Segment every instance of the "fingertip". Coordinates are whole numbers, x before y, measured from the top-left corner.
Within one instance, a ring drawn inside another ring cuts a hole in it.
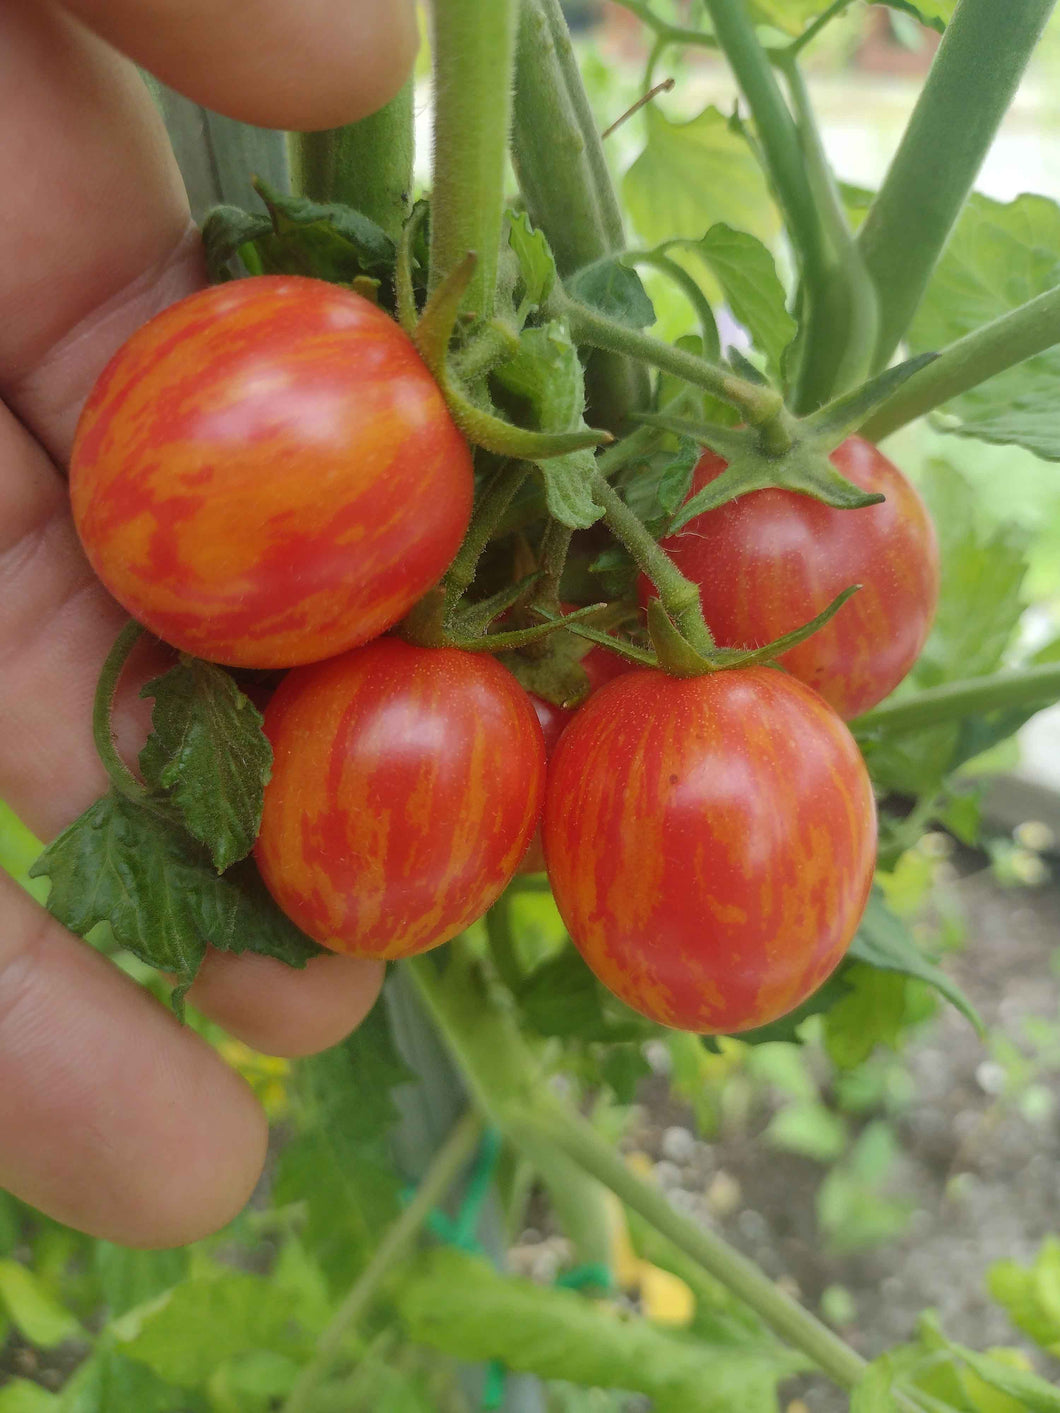
[[[239,956],[210,951],[188,996],[189,1002],[208,1015],[232,1035],[260,1053],[293,1059],[320,1052],[340,1042],[362,1022],[377,1000],[386,970],[383,963],[327,954],[315,957],[301,971],[271,958],[248,953]]]

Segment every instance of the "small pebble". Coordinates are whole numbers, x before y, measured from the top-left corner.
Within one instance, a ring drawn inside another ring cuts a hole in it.
[[[671,1126],[664,1131],[661,1143],[661,1150],[664,1157],[674,1163],[680,1165],[686,1164],[693,1158],[696,1148],[695,1138],[688,1129],[680,1126]]]

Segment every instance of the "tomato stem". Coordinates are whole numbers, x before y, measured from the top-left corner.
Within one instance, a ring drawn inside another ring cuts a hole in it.
[[[619,323],[571,299],[560,291],[554,291],[549,301],[555,315],[568,319],[572,338],[577,343],[621,353],[671,373],[710,392],[740,411],[747,423],[784,440],[784,400],[775,389],[754,384],[721,366]]]
[[[875,355],[875,369],[885,368],[909,326],[952,227],[963,206],[1056,0],[1024,0],[1018,4],[997,4],[995,0],[960,0],[949,24],[896,155],[857,239],[880,298],[882,319]]]
[[[859,430],[861,435],[872,441],[880,441],[908,423],[1005,370],[1060,343],[1060,285],[945,347],[934,360],[911,377],[877,408]]]
[[[1060,664],[1051,663],[996,673],[989,676],[945,683],[886,703],[849,722],[851,730],[862,739],[878,731],[913,731],[985,712],[1006,708],[1045,707],[1060,698]]]
[[[601,474],[595,473],[591,484],[595,500],[603,507],[607,524],[651,580],[667,613],[690,645],[701,655],[709,655],[714,649],[714,640],[703,618],[699,587],[683,576],[663,549],[657,544],[643,524]]]
[[[137,804],[145,803],[148,792],[121,758],[116,748],[111,719],[115,696],[125,664],[144,631],[143,626],[131,619],[122,630],[106,658],[97,683],[93,707],[93,735],[96,748],[114,789]]]
[[[369,218],[397,242],[411,206],[414,139],[413,106],[413,81],[411,77],[395,98],[383,108],[358,122],[337,129],[297,134],[294,138],[294,175],[299,191],[317,201],[347,203]]]
[[[302,1370],[283,1406],[282,1413],[309,1413],[317,1389],[332,1368],[344,1345],[376,1298],[381,1286],[396,1264],[405,1257],[434,1209],[440,1205],[473,1155],[482,1133],[482,1123],[474,1112],[467,1112],[455,1125],[427,1168],[412,1199],[384,1234],[371,1259],[351,1288],[321,1334],[312,1357]]]
[[[463,542],[445,577],[444,615],[447,623],[451,621],[453,612],[474,579],[477,566],[482,554],[500,523],[507,509],[529,472],[528,464],[521,461],[511,461],[502,465],[487,483],[476,504],[470,525]]]
[[[512,138],[512,160],[530,218],[549,240],[561,277],[622,249],[625,242],[621,212],[559,0],[522,0]],[[642,369],[622,358],[603,353],[590,360],[587,375],[591,420],[615,430],[632,410],[647,403],[649,387]]]
[[[479,257],[464,307],[485,318],[493,311],[504,208],[504,179],[511,113],[518,5],[515,0],[493,0],[486,6],[479,0],[436,0],[434,5],[433,48],[435,119],[429,286],[433,292],[471,251]]]

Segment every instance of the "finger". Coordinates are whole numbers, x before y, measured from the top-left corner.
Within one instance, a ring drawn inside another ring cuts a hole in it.
[[[95,750],[91,732],[92,701],[100,668],[127,616],[105,593],[85,561],[68,515],[65,490],[43,452],[4,409],[0,408],[0,795],[39,837],[50,839],[106,791],[108,782]],[[235,1035],[261,1051],[284,1055],[307,1054],[337,1042],[359,1023],[377,996],[383,973],[379,965],[342,958],[318,958],[303,973],[254,955],[210,957],[192,994],[193,1003]],[[138,697],[139,685],[169,665],[167,655],[147,641],[130,661],[115,708],[114,721],[119,748],[126,759],[134,759],[149,726],[149,705]]]
[[[414,5],[408,0],[258,0],[252,9],[218,0],[64,0],[92,28],[162,80],[204,106],[254,125],[305,130],[331,127],[356,120],[382,106],[397,93],[411,69],[418,42]]]
[[[312,1054],[338,1043],[365,1018],[379,995],[385,971],[382,963],[337,956],[322,956],[312,959],[304,970],[295,970],[273,959],[251,954],[239,956],[211,951],[188,995],[188,1002],[213,1017],[226,1031],[262,1053],[290,1058]]]
[[[65,932],[4,874],[0,876],[0,1185],[63,1222],[109,1240],[132,1246],[175,1246],[194,1241],[221,1227],[243,1207],[260,1174],[267,1145],[267,1126],[248,1086],[222,1063],[209,1046],[103,958]]]
[[[107,358],[142,321],[203,282],[200,243],[191,228],[183,186],[160,119],[133,67],[64,13],[36,0],[0,5],[0,149],[0,188],[6,190],[0,268],[0,394],[61,464],[66,459],[80,405]]]

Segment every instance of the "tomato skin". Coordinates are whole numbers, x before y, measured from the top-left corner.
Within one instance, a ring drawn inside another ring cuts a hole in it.
[[[788,671],[820,693],[846,720],[868,710],[891,692],[911,668],[927,639],[939,597],[939,552],[933,524],[920,496],[899,470],[870,443],[851,436],[830,457],[842,474],[862,489],[886,495],[883,503],[852,510],[834,509],[801,494],[775,489],[751,492],[698,517],[662,543],[682,573],[700,586],[705,617],[720,646],[761,646],[811,620],[845,589],[857,583],[863,586],[822,629],[778,659]],[[727,463],[706,451],[695,468],[692,494],[719,476]],[[642,602],[654,591],[643,577],[640,586]]]
[[[415,647],[395,637],[385,637],[336,658],[293,670],[284,678],[265,714],[265,729],[275,753],[255,855],[264,879],[280,907],[308,934],[332,950],[359,957],[394,958],[416,954],[450,939],[484,913],[510,880],[537,825],[544,791],[545,757],[541,732],[527,695],[511,674],[488,654]]]
[[[775,668],[750,667],[679,680],[654,670],[636,670],[605,686],[589,700],[563,734],[551,757],[541,833],[556,903],[573,940],[598,978],[630,1006],[666,1026],[703,1033],[734,1033],[764,1024],[792,1009],[815,990],[837,965],[855,933],[869,894],[875,860],[875,807],[866,767],[847,728],[817,694]]]
[[[231,666],[282,667],[327,658],[376,636],[398,621],[446,570],[468,526],[473,488],[470,454],[429,371],[401,328],[367,299],[322,281],[296,277],[253,277],[203,290],[168,308],[138,331],[113,357],[90,394],[77,429],[69,479],[75,523],[92,566],[116,599],[153,632],[185,651]]]

